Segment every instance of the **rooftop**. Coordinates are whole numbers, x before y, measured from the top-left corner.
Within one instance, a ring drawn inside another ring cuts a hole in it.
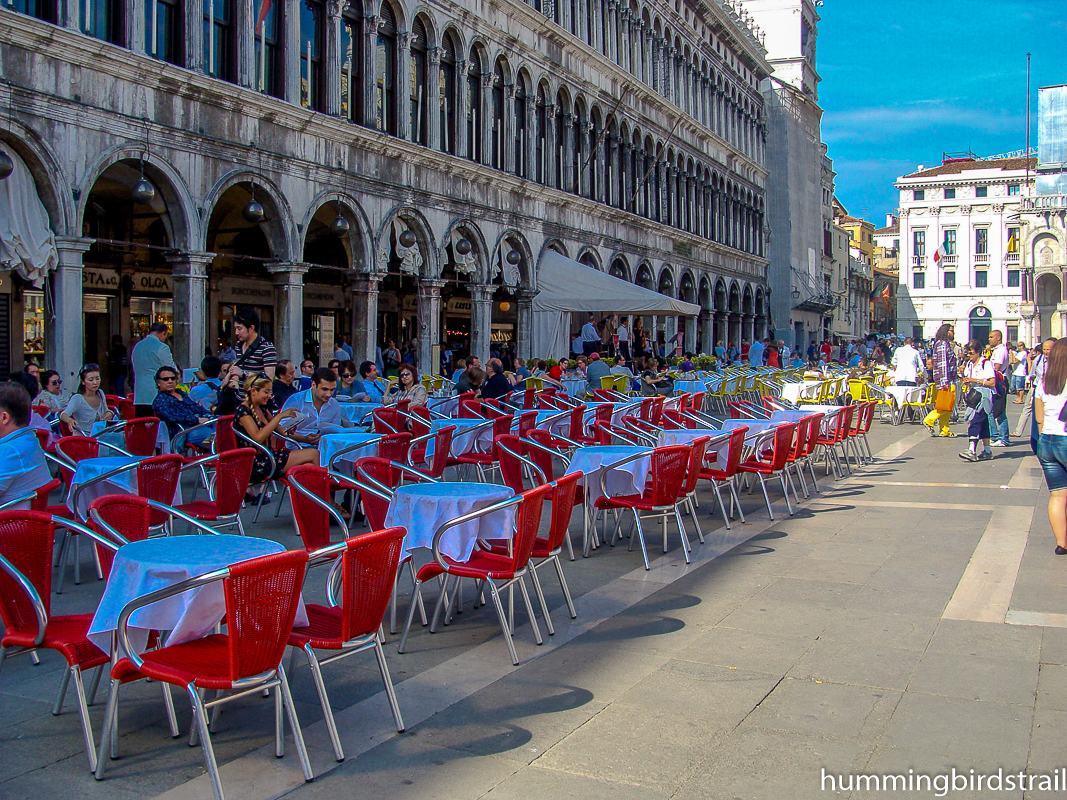
[[[874,235],[883,235],[898,234],[900,229],[899,223],[894,225],[882,228],[875,230]]]
[[[998,158],[981,160],[975,159],[950,159],[936,167],[922,170],[902,176],[902,178],[921,178],[957,174],[961,174],[966,171],[991,170],[1013,171],[1026,169],[1028,160],[1030,169],[1037,169],[1037,158],[1013,157],[1015,158]]]

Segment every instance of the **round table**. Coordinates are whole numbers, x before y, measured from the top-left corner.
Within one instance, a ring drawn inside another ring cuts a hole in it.
[[[472,430],[490,421],[483,419],[434,419],[431,425],[431,433],[435,433],[440,430],[447,427],[455,427],[451,448],[451,456],[456,457],[476,450],[476,446],[480,443],[484,446],[492,443],[492,427],[491,423],[481,430]],[[434,439],[430,438],[427,443],[426,459],[431,459],[434,452]]]
[[[98,497],[114,494],[137,494],[135,469],[128,470],[96,484],[91,488],[82,492],[79,499],[78,508],[74,508],[74,500],[79,486],[114,469],[135,464],[145,459],[141,457],[116,456],[83,459],[79,461],[70,485],[66,501],[67,507],[81,519],[86,519],[91,502]],[[176,486],[171,505],[179,505],[182,501],[180,481]]]
[[[112,633],[117,630],[119,617],[124,606],[136,598],[244,560],[285,551],[285,546],[268,539],[230,535],[186,535],[154,538],[128,543],[118,550],[104,591],[88,632],[88,639],[106,653],[111,653]],[[212,632],[226,613],[222,582],[214,583],[153,603],[138,610],[131,617],[128,629],[131,644],[139,653],[145,648],[150,630],[170,630],[168,644],[177,644],[198,639]],[[302,600],[293,626],[300,627],[309,624]]]
[[[341,457],[341,462],[353,462],[361,458],[377,455],[377,444],[384,434],[347,431],[343,433],[336,433],[326,434],[321,437],[318,444],[320,466],[328,466],[335,454],[347,447],[360,443],[366,443],[364,447],[353,450]]]
[[[514,493],[507,487],[494,484],[454,483],[423,483],[401,486],[395,491],[385,519],[385,527],[401,526],[408,531],[403,545],[406,553],[420,547],[431,548],[436,530],[442,525],[461,516],[513,497]],[[515,506],[451,528],[442,538],[440,549],[443,554],[460,562],[468,560],[478,539],[513,539],[515,524]]]
[[[588,389],[588,381],[584,379],[564,379],[561,382],[567,395],[571,397],[584,397]]]
[[[340,405],[346,416],[353,422],[359,423],[376,409],[384,407],[379,403],[353,402],[341,402]]]
[[[639,494],[643,492],[651,470],[651,453],[648,447],[613,445],[598,445],[579,448],[574,454],[566,474],[579,473],[585,476],[586,496],[590,503],[602,496],[600,489],[600,475],[605,470],[610,470],[605,483],[609,494]],[[618,468],[611,468],[612,464],[642,453],[648,456],[627,463]]]

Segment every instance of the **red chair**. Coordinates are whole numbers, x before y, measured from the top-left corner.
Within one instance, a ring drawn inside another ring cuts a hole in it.
[[[651,421],[652,416],[652,407],[654,398],[648,397],[640,401],[638,416],[639,418],[647,421]]]
[[[216,799],[223,799],[223,790],[210,739],[208,709],[259,690],[275,688],[276,755],[282,756],[284,744],[280,703],[287,712],[305,779],[310,782],[313,776],[294,705],[281,661],[292,629],[308,559],[306,551],[285,552],[244,561],[141,597],[125,605],[119,620],[118,639],[123,657],[112,667],[110,690],[95,771],[97,780],[104,778],[104,748],[111,742],[113,759],[116,755],[119,688],[125,683],[147,678],[185,689],[191,700],[193,715]],[[126,629],[132,612],[150,603],[219,581],[223,583],[227,632],[135,655]],[[207,690],[216,690],[216,697],[205,704],[202,695]]]
[[[119,416],[124,420],[132,420],[136,418],[136,413],[135,404],[130,400],[120,400],[118,404]]]
[[[477,469],[481,482],[486,482],[486,476],[487,472],[495,469],[498,460],[495,445],[491,445],[488,452],[475,452],[463,453],[449,461],[449,465],[472,465]],[[513,415],[501,415],[492,420],[492,432],[494,443],[497,436],[510,433],[513,419]]]
[[[426,455],[429,449],[427,445],[421,449],[412,448],[409,452],[409,462],[414,470],[423,476],[439,480],[442,478],[451,458],[451,451],[452,441],[456,430],[455,426],[450,425],[439,429],[427,441],[432,438],[434,446],[431,461],[426,466]]]
[[[123,430],[126,450],[132,455],[142,457],[150,456],[155,453],[159,426],[161,421],[155,417],[141,417],[127,420],[123,426]]]
[[[706,394],[703,390],[692,394],[690,402],[690,409],[695,412],[699,413],[703,413]]]
[[[868,401],[866,404],[866,411],[863,416],[863,420],[858,432],[858,439],[863,446],[866,452],[868,461],[873,463],[874,457],[867,436],[871,427],[877,406],[879,405],[878,401]]]
[[[749,430],[748,426],[740,426],[723,435],[710,440],[706,447],[718,445],[724,438],[728,439],[727,452],[723,468],[703,466],[700,471],[700,478],[711,482],[727,530],[731,529],[730,522],[735,506],[744,524],[744,518],[735,484],[735,477],[738,473],[740,464],[744,454],[745,440]],[[727,514],[721,493],[721,488],[724,483],[731,491],[731,513]]]
[[[418,406],[410,410],[408,416],[411,433],[414,438],[418,438],[428,435],[431,431],[431,426],[432,422],[430,409],[425,406]]]
[[[412,434],[405,431],[384,436],[378,443],[378,456],[393,462],[407,463],[412,439]]]
[[[485,418],[482,407],[482,402],[473,397],[467,398],[461,397],[458,404],[458,418],[463,419],[481,419]]]
[[[507,613],[501,599],[501,591],[517,584],[522,595],[536,643],[543,643],[524,580],[540,523],[544,500],[553,487],[549,484],[529,490],[518,496],[460,517],[442,526],[435,532],[433,542],[434,561],[419,568],[407,619],[398,652],[404,652],[416,604],[421,595],[421,584],[443,575],[445,580],[430,628],[432,633],[442,610],[448,617],[451,607],[451,601],[458,598],[458,591],[448,594],[450,579],[457,583],[464,578],[482,581],[489,588],[513,663],[518,664]],[[501,510],[518,505],[516,531],[511,543],[511,554],[504,555],[476,549],[466,562],[458,562],[442,554],[440,550],[441,538],[451,527]]]
[[[652,463],[651,476],[642,494],[610,496],[603,484],[608,471],[604,471],[601,477],[601,497],[595,501],[594,507],[600,511],[628,509],[633,513],[636,527],[629,549],[633,548],[633,539],[639,540],[646,570],[650,569],[645,541],[641,523],[642,514],[663,520],[665,526],[667,517],[673,515],[679,528],[686,560],[689,564],[689,547],[677,508],[690,460],[691,444],[656,448],[651,455]],[[620,464],[646,457],[648,454],[638,454],[622,460]],[[620,534],[618,523],[612,541]],[[666,535],[664,531],[664,553],[667,549]]]
[[[87,639],[93,613],[52,616],[50,609],[53,547],[56,527],[51,515],[33,511],[2,511],[0,517],[0,612],[5,628],[0,644],[0,667],[7,657],[29,653],[35,660],[39,650],[54,650],[66,658],[67,668],[53,714],[60,715],[69,681],[74,682],[85,747],[91,770],[97,769],[96,750],[82,675],[85,670],[104,667],[110,658]],[[72,526],[81,534],[96,540],[95,532],[64,520],[63,525]],[[102,668],[94,681],[93,694],[100,675]]]
[[[345,758],[321,671],[320,666],[369,649],[374,651],[398,733],[405,728],[385,658],[379,632],[394,589],[395,578],[403,552],[404,528],[395,527],[352,538],[316,556],[316,560],[339,557],[341,573],[341,597],[338,603],[328,591],[330,605],[306,604],[309,626],[293,629],[289,636],[288,644],[305,652],[337,760],[342,762]],[[329,656],[319,657],[315,650],[331,651]]]
[[[518,495],[525,490],[523,469],[524,465],[531,471],[535,479],[535,485],[549,482],[547,477],[537,465],[528,456],[527,442],[518,436],[511,434],[504,434],[493,440],[497,452],[502,482]]]
[[[287,486],[292,507],[295,526],[307,552],[312,553],[332,545],[330,527],[331,520],[337,523],[347,537],[348,524],[331,502],[331,494],[339,488],[358,488],[358,484],[344,476],[315,465],[299,465],[287,471]]]
[[[527,437],[530,431],[536,429],[537,416],[536,412],[531,411],[520,414],[517,429],[518,435],[523,438]]]
[[[691,442],[692,450],[688,467],[679,500],[679,505],[684,505],[688,510],[694,522],[700,543],[704,545],[704,539],[697,514],[697,503],[696,492],[708,445],[713,437],[704,435],[699,437]],[[686,540],[687,534],[682,530],[682,539]],[[663,545],[666,549],[666,540]],[[664,528],[664,538],[666,533]]]
[[[233,427],[234,415],[226,415],[217,418],[215,421],[215,435],[213,441],[213,453],[220,453],[235,449],[237,449],[238,446]]]
[[[662,415],[658,424],[644,419],[628,415],[624,415],[621,420],[624,426],[642,437],[654,446],[658,440],[658,437],[662,427]]]
[[[755,475],[759,478],[770,518],[775,519],[767,491],[765,476],[779,478],[782,488],[789,515],[794,514],[789,498],[787,484],[788,475],[786,471],[787,462],[792,450],[797,423],[784,423],[771,430],[756,443],[755,452],[738,467],[740,472]],[[770,453],[763,451],[761,444],[769,439],[773,442]]]
[[[844,468],[836,450],[837,446],[841,446],[844,453],[844,441],[849,434],[853,415],[857,407],[853,404],[842,408],[838,411],[830,429],[826,434],[820,433],[816,444],[822,448],[825,464],[826,473],[829,474],[832,457],[835,478],[840,479],[846,469],[851,473],[847,463],[847,453],[845,457]]]
[[[579,445],[584,446],[592,445],[596,443],[596,437],[586,435],[584,417],[587,410],[587,405],[581,404],[572,408],[570,412],[568,432],[568,438]]]
[[[381,434],[396,433],[404,429],[406,420],[400,414],[396,408],[388,407],[383,407],[372,410],[373,432]]]
[[[666,399],[663,395],[652,398],[652,405],[649,420],[653,425],[660,425]]]
[[[679,410],[664,410],[662,419],[664,430],[696,429],[696,420]]]
[[[242,536],[246,534],[239,514],[249,488],[255,455],[255,450],[251,448],[241,448],[203,458],[186,465],[183,469],[196,468],[210,464],[214,464],[214,475],[209,488],[210,499],[195,501],[177,506],[178,510],[199,521],[215,522],[222,528],[236,526]]]
[[[137,462],[111,470],[81,485],[75,490],[74,501],[75,510],[80,508],[80,497],[87,488],[103,481],[109,480],[125,472],[134,471],[134,479],[138,495],[169,506],[173,501],[183,464],[181,456],[174,454],[167,454],[143,459]],[[169,518],[162,512],[152,511],[152,528],[164,527]]]
[[[52,413],[50,408],[45,405],[31,405],[31,409],[32,413],[36,414],[44,418],[46,418]]]

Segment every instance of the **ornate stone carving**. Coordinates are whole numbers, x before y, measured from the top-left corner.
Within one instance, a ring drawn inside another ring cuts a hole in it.
[[[1020,306],[1019,303],[1009,302],[1006,306],[1007,314],[1015,314],[1019,313]]]
[[[1005,205],[1001,203],[997,203],[992,205],[992,211],[995,213],[1003,213],[1005,209]]]
[[[968,215],[972,213],[972,207],[969,205],[961,205],[959,208],[961,214]]]
[[[475,274],[477,270],[477,257],[474,247],[474,243],[470,237],[466,235],[457,227],[452,230],[449,237],[449,241],[451,245],[452,259],[451,263],[456,272],[470,276]],[[457,250],[457,243],[465,238],[471,246],[470,251],[465,255],[461,255]]]
[[[941,207],[935,206],[931,206],[929,209],[929,213],[934,216],[940,215],[941,211]]]
[[[412,274],[417,274],[423,265],[423,258],[417,241],[410,247],[403,246],[400,241],[401,236],[408,228],[402,220],[398,218],[393,220],[391,235],[384,237],[377,256],[378,267],[381,272],[388,272],[389,263],[394,253],[401,262],[401,271]]]
[[[429,54],[429,58],[430,64],[436,66],[440,64],[441,57],[443,49],[439,47],[435,47],[430,49]]]

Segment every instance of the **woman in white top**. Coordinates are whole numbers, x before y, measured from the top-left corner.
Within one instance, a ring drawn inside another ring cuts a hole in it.
[[[992,458],[992,451],[990,447],[990,432],[989,415],[991,411],[992,390],[995,385],[995,370],[992,362],[984,357],[984,347],[980,341],[974,339],[968,344],[965,354],[965,363],[960,367],[965,392],[972,388],[978,389],[982,396],[979,405],[969,410],[969,422],[968,429],[969,449],[959,455],[962,459],[972,461],[988,460]],[[979,454],[977,450],[979,439],[984,445],[983,452]]]
[[[1009,353],[1012,366],[1011,379],[1012,385],[1011,390],[1015,392],[1017,397],[1013,404],[1024,404],[1023,396],[1026,391],[1026,380],[1028,372],[1028,352],[1025,343],[1020,341],[1018,344],[1018,349]]]
[[[88,436],[95,422],[112,420],[113,414],[107,407],[105,395],[100,388],[101,378],[98,364],[85,364],[79,373],[79,386],[77,391],[70,399],[66,407],[60,415],[60,420],[70,426],[75,433]]]
[[[62,409],[59,399],[62,383],[59,373],[53,370],[45,370],[40,373],[41,391],[33,401],[33,405],[44,406],[49,409],[49,414],[58,414]]]
[[[1062,418],[1064,407],[1067,403],[1067,338],[1060,338],[1053,345],[1048,357],[1048,365],[1043,377],[1035,382],[1034,414],[1040,430],[1036,451],[1050,494],[1048,506],[1048,515],[1057,543],[1055,550],[1056,555],[1067,555],[1067,428]]]

